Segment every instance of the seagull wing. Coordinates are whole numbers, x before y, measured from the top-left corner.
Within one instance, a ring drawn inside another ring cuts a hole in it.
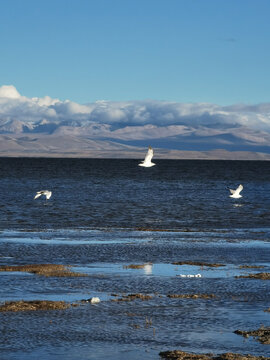
[[[50,200],[50,198],[52,194],[52,192],[47,190],[40,190],[42,191],[38,191],[35,196],[34,199],[35,199],[43,195],[46,196],[47,201],[49,198]]]
[[[153,150],[151,146],[150,148],[149,146],[148,151],[145,157],[144,162],[146,163],[150,163],[153,156]]]
[[[243,185],[241,184],[240,184],[237,189],[236,189],[234,193],[235,195],[239,195],[240,193],[243,189]]]
[[[231,189],[229,189],[230,193],[233,195],[235,192],[235,190]]]
[[[52,192],[50,191],[44,191],[44,195],[45,195],[47,200],[50,199],[50,198],[52,194]]]
[[[36,199],[42,195],[42,192],[40,191],[38,192],[37,192],[34,198],[35,199]]]

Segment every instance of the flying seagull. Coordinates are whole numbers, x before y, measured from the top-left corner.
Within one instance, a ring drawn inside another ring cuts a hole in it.
[[[230,197],[235,198],[240,198],[243,196],[239,194],[241,193],[240,192],[243,190],[243,186],[241,183],[236,190],[229,189],[231,194]]]
[[[151,160],[153,156],[153,150],[151,146],[149,146],[148,151],[145,157],[144,161],[143,161],[139,164],[137,165],[144,167],[151,167],[157,164],[151,162]]]
[[[35,196],[34,199],[36,199],[41,196],[44,195],[46,198],[46,200],[50,199],[50,198],[52,194],[52,192],[47,190],[40,190],[42,191],[38,191]]]

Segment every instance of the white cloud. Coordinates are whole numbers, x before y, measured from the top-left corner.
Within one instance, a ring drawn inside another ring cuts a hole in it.
[[[36,103],[40,106],[50,106],[55,104],[61,101],[58,99],[52,99],[52,98],[48,96],[44,96],[46,97],[40,98],[35,97],[31,99],[32,101]]]
[[[270,132],[270,103],[253,105],[235,104],[231,106],[222,106],[206,103],[182,103],[150,100],[144,101],[114,102],[102,100],[92,103],[83,105],[68,100],[62,101],[46,96],[42,98],[28,98],[20,95],[16,88],[12,85],[5,85],[0,87],[0,132],[25,131],[34,131],[45,132],[49,129],[56,131],[85,135],[93,139],[106,138],[127,141],[149,139],[163,139],[178,136],[210,137],[232,135],[250,142],[265,143],[269,140]]]
[[[16,88],[12,85],[4,85],[0,87],[0,98],[16,99],[20,98],[20,95]]]

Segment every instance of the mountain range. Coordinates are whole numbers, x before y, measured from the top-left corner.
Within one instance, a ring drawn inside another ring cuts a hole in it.
[[[21,95],[13,85],[2,85],[0,89],[0,156],[75,157],[143,158],[149,144],[155,149],[155,158],[218,159],[233,159],[270,160],[270,103],[251,105],[238,104],[229,106],[222,106],[206,103],[186,103],[148,100],[142,101],[116,102],[102,100],[82,105],[68,100],[63,101],[46,96],[42,98],[29,98]]]

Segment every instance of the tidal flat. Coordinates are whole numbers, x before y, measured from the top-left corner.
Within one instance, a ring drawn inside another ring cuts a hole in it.
[[[241,359],[260,360],[269,359],[269,345],[267,340],[259,341],[259,336],[267,336],[270,322],[269,304],[270,282],[255,275],[262,266],[265,274],[270,271],[270,251],[268,242],[254,240],[225,242],[219,235],[213,239],[213,232],[206,242],[207,232],[203,232],[201,242],[196,234],[196,241],[190,241],[190,233],[133,231],[121,229],[106,231],[40,231],[0,232],[0,303],[1,359],[8,360],[45,358],[54,360],[59,358],[74,359],[143,359],[150,360],[163,358],[172,359]],[[97,296],[101,302],[93,304],[89,300]]]

